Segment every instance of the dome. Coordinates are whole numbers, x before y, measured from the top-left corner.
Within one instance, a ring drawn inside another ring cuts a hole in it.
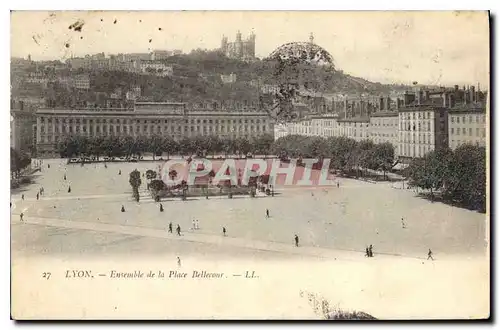
[[[313,43],[309,42],[293,42],[282,45],[272,52],[268,57],[268,59],[282,61],[292,60],[293,59],[303,63],[319,65],[327,65],[334,66],[333,58],[331,54],[323,48]]]

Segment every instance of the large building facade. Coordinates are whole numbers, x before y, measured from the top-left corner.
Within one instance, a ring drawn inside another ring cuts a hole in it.
[[[448,147],[447,124],[447,112],[445,108],[426,105],[419,106],[415,105],[402,108],[399,112],[399,133],[398,154],[401,159],[422,158],[426,153],[438,149]]]
[[[243,60],[253,60],[255,57],[255,40],[256,36],[252,32],[247,39],[243,40],[240,31],[238,31],[234,42],[229,42],[227,37],[223,35],[221,42],[221,46],[220,50],[228,57]]]
[[[399,127],[399,123],[398,112],[392,111],[382,111],[371,114],[370,119],[370,133],[370,138],[375,144],[386,143],[391,143],[395,148],[395,153],[398,154],[398,148],[396,148],[398,145]]]
[[[184,103],[146,102],[137,102],[134,108],[124,109],[83,109],[79,110],[57,109],[41,109],[36,112],[36,148],[39,156],[54,157],[57,153],[57,143],[69,136],[76,135],[89,137],[96,136],[136,136],[167,135],[179,140],[184,137],[217,135],[223,137],[245,137],[249,138],[265,134],[274,134],[274,124],[267,113],[254,111],[215,111],[190,108]]]
[[[472,144],[480,146],[486,146],[487,128],[487,120],[485,108],[481,107],[479,108],[459,107],[457,108],[451,109],[448,115],[448,124],[449,146],[452,151],[463,144]]]

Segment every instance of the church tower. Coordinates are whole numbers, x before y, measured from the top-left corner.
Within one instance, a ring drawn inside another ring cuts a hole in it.
[[[243,54],[243,45],[241,37],[241,33],[238,29],[237,35],[236,33],[235,48],[235,54],[237,58],[242,58]]]
[[[228,43],[228,39],[227,37],[223,35],[222,37],[221,44],[221,51],[225,54],[227,53]]]
[[[245,54],[250,58],[255,58],[255,39],[256,37],[253,31],[252,31],[248,39],[248,54]]]

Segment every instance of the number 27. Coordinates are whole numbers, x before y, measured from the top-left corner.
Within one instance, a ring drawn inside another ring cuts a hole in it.
[[[49,272],[43,272],[42,274],[42,278],[46,278],[47,280],[50,279],[51,273]]]

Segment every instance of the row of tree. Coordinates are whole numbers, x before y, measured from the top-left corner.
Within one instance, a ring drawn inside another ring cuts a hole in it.
[[[272,135],[267,134],[249,139],[244,137],[232,138],[223,138],[216,135],[206,136],[185,137],[180,140],[176,140],[169,136],[162,136],[158,135],[133,137],[134,136],[116,137],[118,136],[98,137],[70,136],[58,143],[58,150],[62,158],[81,157],[96,157],[98,161],[100,157],[104,156],[111,157],[124,157],[129,158],[133,156],[140,156],[146,153],[152,153],[154,158],[163,154],[167,154],[167,159],[171,154],[207,156],[219,154],[230,155],[238,154],[240,156],[250,153],[267,155],[271,149],[274,140]]]
[[[216,135],[205,136],[185,137],[180,140],[176,140],[169,136],[154,135],[147,137],[142,136],[136,137],[129,136],[121,137],[114,136],[104,137],[94,137],[70,136],[66,139],[59,142],[58,147],[61,157],[96,157],[98,161],[101,156],[129,158],[133,156],[140,156],[146,153],[152,153],[154,158],[166,153],[168,159],[173,154],[179,154],[183,156],[194,155],[202,156],[231,155],[245,156],[249,153],[263,155],[274,154],[282,159],[295,158],[306,158],[331,159],[331,167],[346,173],[354,172],[358,176],[368,169],[377,170],[382,170],[384,174],[394,166],[394,148],[391,143],[375,144],[371,140],[358,141],[345,137],[331,137],[327,138],[290,135],[274,141],[273,136],[267,134],[249,139],[244,137],[232,138],[223,138]]]
[[[434,193],[439,192],[443,199],[454,202],[472,209],[479,210],[484,212],[486,208],[486,149],[483,147],[466,144],[460,146],[454,150],[445,149],[429,152],[422,158],[413,160],[407,170],[407,174],[411,185],[430,191],[431,198],[434,198]]]
[[[273,153],[282,159],[293,158],[316,158],[321,160],[326,158],[330,158],[330,167],[341,171],[345,173],[353,173],[357,176],[362,175],[369,169],[374,170],[380,170],[384,172],[384,179],[387,172],[395,165],[393,145],[389,143],[375,144],[370,140],[357,141],[353,139],[345,137],[310,137],[298,135],[288,135],[275,141],[272,148]]]

